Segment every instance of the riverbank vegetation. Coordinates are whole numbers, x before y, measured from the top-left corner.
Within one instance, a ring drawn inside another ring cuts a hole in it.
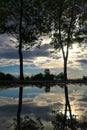
[[[65,73],[61,72],[57,75],[50,73],[50,70],[49,69],[45,69],[44,72],[45,73],[38,73],[34,75],[28,76],[28,75],[24,77],[24,81],[63,81],[64,79],[64,74]],[[5,74],[7,73],[0,72],[0,81],[18,81],[19,80],[19,76],[15,76],[9,73]],[[81,81],[79,80],[87,81],[87,76],[83,76],[83,77],[76,79],[68,79],[66,80],[71,80],[74,81],[72,80],[77,81],[75,80]]]

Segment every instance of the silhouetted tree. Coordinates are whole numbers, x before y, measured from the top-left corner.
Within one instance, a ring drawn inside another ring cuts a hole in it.
[[[48,92],[46,93],[50,92],[50,87],[52,87],[48,84],[46,85],[45,86],[44,90],[45,88],[45,92]]]
[[[40,74],[37,74],[31,77],[31,80],[43,80],[43,74],[39,73]]]
[[[0,73],[0,80],[5,80],[5,74],[1,72]]]
[[[87,76],[83,76],[82,80],[83,78],[83,80],[87,80]]]
[[[56,77],[56,79],[60,80],[64,80],[64,73],[63,72],[59,73]]]
[[[44,72],[45,75],[49,74],[50,76],[50,70],[49,69],[45,69]]]
[[[44,80],[50,80],[50,70],[49,69],[45,69],[44,72]]]
[[[41,39],[39,38],[42,32],[42,29],[44,33],[44,31],[42,22],[44,22],[45,18],[43,21],[42,16],[42,15],[44,11],[42,8],[41,4],[42,3],[38,0],[39,1],[27,0],[7,0],[9,1],[2,0],[4,1],[0,1],[0,7],[1,5],[0,12],[1,16],[0,23],[1,23],[0,27],[0,33],[7,32],[8,32],[13,35],[13,36],[17,38],[18,42],[18,50],[19,54],[20,70],[20,79],[21,81],[24,80],[23,69],[23,58],[22,49],[24,46],[28,46],[26,48],[28,49],[37,44],[37,45],[41,43]],[[18,123],[18,130],[20,130],[20,115],[22,108],[22,99],[23,87],[20,87],[19,90],[19,103],[17,115]],[[42,13],[40,10],[42,9]]]
[[[30,80],[30,78],[31,77],[27,76],[26,75],[25,80],[29,81],[27,80]]]
[[[10,81],[14,80],[14,76],[13,76],[10,74],[6,74],[5,77],[6,80],[12,80]]]
[[[51,43],[56,51],[57,53],[57,50],[61,50],[62,52],[63,59],[64,63],[64,80],[67,81],[67,65],[69,54],[70,48],[71,48],[73,43],[78,39],[79,41],[83,39],[84,35],[83,36],[80,32],[81,28],[77,26],[81,25],[83,27],[84,24],[87,25],[87,22],[85,23],[83,20],[83,14],[85,14],[85,10],[84,12],[86,2],[85,0],[81,1],[75,0],[70,1],[72,0],[46,0],[46,6],[45,10],[47,11],[47,15],[45,16],[49,19],[46,20],[50,22],[49,23],[51,30],[49,33],[50,36],[52,40]],[[64,86],[65,90],[65,100],[66,104],[65,105],[65,119],[66,117],[66,112],[68,106],[69,108],[70,111],[70,107],[68,97],[68,90],[67,85]],[[85,33],[86,35],[87,29],[81,29],[86,31]],[[71,118],[72,118],[71,110],[70,114]],[[83,23],[81,22],[80,21],[80,20],[84,22]],[[87,18],[87,16],[85,17]],[[87,19],[85,20],[87,21]],[[49,28],[48,29],[49,31]]]

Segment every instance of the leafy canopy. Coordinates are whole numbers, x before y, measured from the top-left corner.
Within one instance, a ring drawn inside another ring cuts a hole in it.
[[[44,3],[42,4],[43,3],[39,0],[22,0],[23,15],[22,22],[22,40],[24,45],[29,46],[35,46],[33,45],[41,43],[42,39],[39,37],[46,32],[47,32],[47,29],[46,28],[48,23],[44,22],[46,21],[46,17],[43,16],[45,16]],[[0,1],[0,17],[1,15],[0,24],[0,33],[4,33],[7,32],[13,35],[19,40],[19,29],[20,23],[19,25],[20,19],[20,0],[7,0],[9,1],[4,0],[2,1]]]

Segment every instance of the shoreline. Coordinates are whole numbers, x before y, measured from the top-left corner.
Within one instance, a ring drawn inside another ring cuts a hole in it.
[[[63,81],[65,80],[60,81],[62,80],[54,81],[48,81],[40,80],[42,81],[38,80],[40,81],[37,80],[35,81],[36,80],[32,81],[21,80],[23,81],[18,80],[14,81],[16,80],[12,81],[8,80],[2,80],[4,81],[0,81],[0,87],[3,86],[15,86],[13,85],[18,86],[22,85],[20,86],[26,85],[24,86],[28,85],[31,86],[29,85],[34,85],[45,86],[49,86],[47,87],[51,86],[58,85],[73,84],[86,84],[87,86],[87,80],[71,80]]]

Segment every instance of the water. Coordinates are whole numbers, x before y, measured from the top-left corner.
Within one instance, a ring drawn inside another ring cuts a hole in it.
[[[23,88],[23,108],[22,110],[23,114],[28,114],[32,116],[39,117],[43,120],[46,121],[46,120],[48,121],[51,119],[52,111],[57,109],[61,111],[64,111],[65,103],[65,101],[64,88],[57,85],[53,87],[46,87],[28,86]],[[68,87],[69,95],[70,104],[71,104],[72,113],[77,116],[78,119],[81,120],[87,119],[86,114],[87,116],[87,86],[85,85],[74,85],[70,84]],[[19,88],[15,87],[17,88],[13,87],[15,88],[1,89],[0,90],[0,117],[3,117],[8,116],[6,117],[14,116],[16,115],[18,103],[19,89]]]
[[[23,90],[23,98],[28,98],[29,96],[33,96],[32,97],[36,95],[46,93],[45,91],[46,87],[40,87],[42,88],[34,86],[33,87],[31,86],[26,86],[28,87],[24,87]],[[1,89],[0,90],[0,96],[12,98],[18,98],[18,94],[19,88],[17,87],[18,88],[13,87],[15,88]],[[55,86],[51,88],[50,89],[50,93],[63,93],[63,88],[57,87],[59,86]]]

